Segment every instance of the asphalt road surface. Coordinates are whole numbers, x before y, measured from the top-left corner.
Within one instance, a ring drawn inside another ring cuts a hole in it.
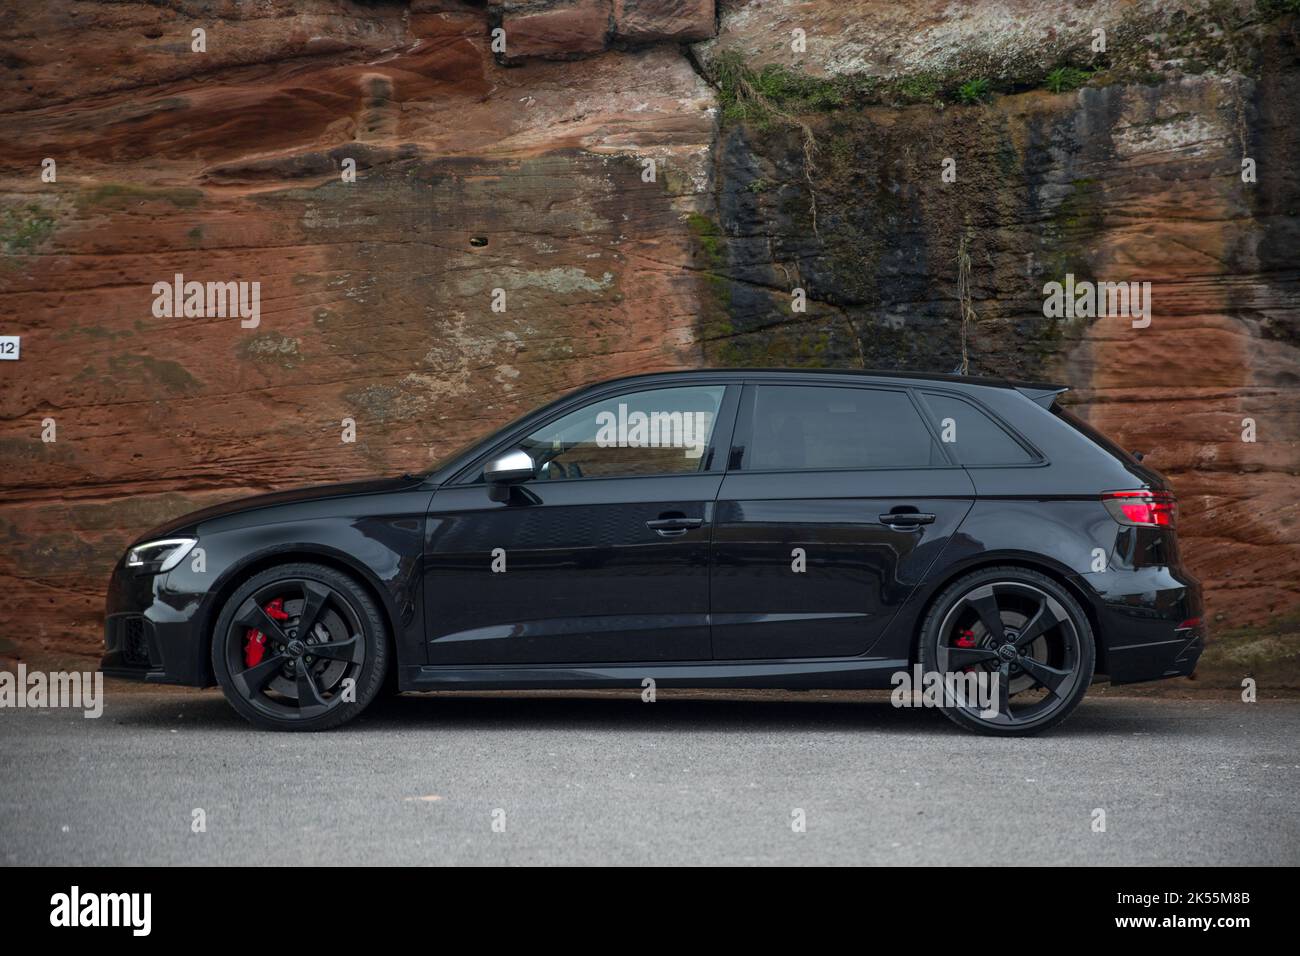
[[[577,697],[409,695],[381,702],[359,721],[338,731],[306,735],[257,732],[230,710],[216,691],[142,690],[111,683],[101,719],[66,710],[0,710],[0,864],[913,864],[1299,864],[1300,701],[1088,699],[1061,729],[1041,738],[1002,740],[970,736],[930,710],[897,710],[879,695],[660,693],[657,703],[642,703],[636,693]],[[1105,810],[1105,832],[1094,832],[1095,810]],[[200,808],[207,831],[192,832]]]

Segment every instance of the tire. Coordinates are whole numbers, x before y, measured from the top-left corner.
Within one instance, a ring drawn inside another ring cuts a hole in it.
[[[340,726],[363,712],[379,692],[388,670],[388,634],[382,613],[365,589],[351,577],[332,568],[312,563],[291,563],[264,570],[243,583],[223,606],[213,631],[211,656],[214,673],[230,705],[254,725],[269,730],[318,731]],[[313,618],[305,633],[299,631],[305,615]]]
[[[943,691],[943,712],[958,725],[979,733],[998,736],[1023,736],[1038,733],[1060,724],[1079,704],[1091,683],[1095,662],[1095,638],[1085,611],[1069,590],[1045,574],[1018,566],[997,566],[976,571],[953,582],[934,601],[921,626],[918,657],[924,674],[971,675],[988,683],[989,697],[972,702]],[[995,670],[1000,698],[994,702],[991,694]],[[995,620],[1000,624],[1000,633],[992,633]]]

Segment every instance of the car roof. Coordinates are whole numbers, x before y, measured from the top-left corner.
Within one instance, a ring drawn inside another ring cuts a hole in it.
[[[721,376],[730,378],[781,379],[803,377],[813,378],[848,377],[863,379],[882,379],[900,383],[931,383],[1013,389],[1029,392],[1048,392],[1055,394],[1067,390],[1068,386],[1053,383],[1023,381],[999,378],[913,371],[804,368],[737,368],[733,367],[666,371],[651,373],[638,373],[593,383],[587,388],[594,388],[612,384],[642,381],[648,382]]]

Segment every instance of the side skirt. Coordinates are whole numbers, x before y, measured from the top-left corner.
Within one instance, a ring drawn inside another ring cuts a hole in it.
[[[800,689],[891,689],[891,675],[909,668],[907,660],[859,657],[785,661],[666,663],[661,662],[576,665],[500,665],[483,667],[402,665],[398,673],[400,691],[465,690],[558,689],[589,689],[607,687],[640,687],[646,678],[652,678],[657,685],[671,687],[706,687]]]

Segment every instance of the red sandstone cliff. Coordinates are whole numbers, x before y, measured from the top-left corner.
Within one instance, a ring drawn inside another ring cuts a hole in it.
[[[278,487],[410,469],[561,390],[619,373],[712,363],[873,365],[950,370],[958,359],[958,252],[971,255],[973,369],[1053,376],[1071,383],[1086,415],[1173,477],[1182,497],[1185,547],[1220,630],[1250,626],[1233,665],[1295,660],[1300,546],[1296,541],[1300,363],[1295,24],[1279,4],[1041,3],[725,2],[677,0],[537,0],[489,4],[434,0],[376,4],[321,0],[205,3],[24,4],[1,23],[0,334],[22,334],[22,361],[0,363],[0,570],[7,598],[0,654],[92,654],[99,637],[103,578],[129,537],[154,522],[211,501]],[[1042,283],[1065,272],[1152,281],[1156,314],[1141,334],[1112,319],[1057,327],[1042,321]],[[261,322],[154,317],[152,285],[174,277],[261,282]],[[789,315],[788,288],[802,282],[812,304],[806,317]],[[1105,57],[1087,49],[1098,25],[1112,37]],[[1049,80],[1062,63],[1082,69],[1077,84]],[[1258,182],[1241,182],[1241,156],[1257,161]],[[339,441],[343,418],[357,420],[356,444]],[[957,183],[940,181],[942,158],[955,159]],[[1258,442],[1240,441],[1245,417],[1256,420]],[[45,158],[57,161],[57,182],[40,179]],[[41,441],[43,420],[56,421],[57,442]],[[493,289],[505,290],[506,312],[491,311]],[[341,179],[343,160],[356,161],[356,182]],[[205,30],[205,52],[192,51],[194,28]]]

